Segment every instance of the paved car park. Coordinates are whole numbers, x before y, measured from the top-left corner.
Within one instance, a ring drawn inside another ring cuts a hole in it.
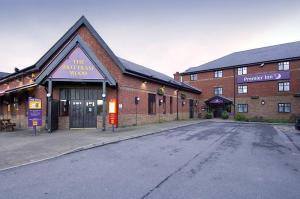
[[[230,198],[296,199],[300,198],[300,145],[299,134],[284,131],[284,128],[275,128],[271,125],[265,124],[223,122],[203,122],[201,123],[164,131],[160,133],[142,137],[74,153],[49,160],[0,172],[0,198],[40,198],[129,198],[133,199],[138,198],[181,198],[193,199],[197,198],[210,199]]]

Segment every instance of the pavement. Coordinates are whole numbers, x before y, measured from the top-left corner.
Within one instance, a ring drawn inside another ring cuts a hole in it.
[[[28,198],[32,199],[55,198],[104,198],[117,199],[121,198],[140,199],[146,198],[165,199],[193,199],[197,198],[206,199],[257,199],[300,199],[300,141],[298,132],[289,132],[289,127],[257,123],[242,123],[219,121],[202,121],[202,122],[162,131],[158,133],[114,143],[70,154],[24,166],[6,170],[0,172],[0,199]]]
[[[199,120],[184,120],[182,121],[177,121],[146,125],[142,126],[134,126],[122,128],[118,128],[114,133],[111,128],[104,132],[99,129],[84,129],[68,131],[69,130],[64,130],[56,131],[50,134],[45,131],[38,132],[36,137],[32,130],[17,130],[13,132],[0,132],[0,171],[3,170],[53,158],[56,157],[74,152],[91,148],[121,141],[155,133],[165,130],[193,124],[200,122]]]

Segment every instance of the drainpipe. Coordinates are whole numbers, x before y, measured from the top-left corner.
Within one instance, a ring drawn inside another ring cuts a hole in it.
[[[233,68],[234,76],[234,87],[233,85],[234,91],[234,101],[233,104],[234,102],[233,106],[234,110],[233,112],[235,117],[236,111],[236,72],[235,68]]]
[[[176,119],[179,120],[179,115],[178,111],[179,107],[178,106],[179,106],[178,101],[178,94],[179,90],[177,90],[176,94],[177,92],[176,96],[177,95],[177,108],[176,106],[177,110],[176,109],[177,112]]]
[[[48,133],[51,133],[52,131],[52,120],[51,122],[52,118],[52,81],[50,78],[48,81],[48,91],[47,95],[48,99],[48,109],[47,107],[48,115],[47,121],[48,129]]]

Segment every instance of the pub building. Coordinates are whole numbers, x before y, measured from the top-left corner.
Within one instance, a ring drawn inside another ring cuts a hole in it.
[[[214,117],[220,117],[223,111],[227,111],[233,116],[238,113],[243,115],[249,119],[261,121],[285,121],[294,122],[296,117],[300,116],[300,42],[289,43],[272,46],[237,52],[228,55],[199,66],[189,68],[183,72],[174,74],[176,80],[184,82],[197,88],[201,88],[203,93],[200,96],[200,106],[213,113]]]
[[[116,127],[185,119],[197,117],[200,111],[198,104],[198,99],[201,93],[200,89],[195,88],[185,83],[176,81],[172,78],[163,74],[116,56],[83,15],[34,65],[21,69],[16,69],[14,73],[3,75],[0,80],[0,112],[1,118],[9,119],[16,124],[17,128],[28,128],[29,99],[33,99],[41,102],[42,123],[40,128],[46,128],[50,132],[57,129],[90,128],[97,128],[105,130],[107,126],[115,125]]]

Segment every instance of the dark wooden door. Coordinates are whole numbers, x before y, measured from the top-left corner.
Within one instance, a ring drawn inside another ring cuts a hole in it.
[[[85,104],[84,119],[84,128],[96,128],[97,126],[97,116],[96,101],[94,100],[85,100]]]
[[[71,102],[70,107],[71,105],[70,114],[70,128],[84,128],[84,101],[82,100],[71,100]]]
[[[59,109],[59,101],[57,100],[53,100],[52,103],[52,109],[51,118],[52,116],[51,121],[51,131],[57,130],[58,129],[58,125]]]
[[[189,109],[190,115],[189,113],[190,117],[190,118],[194,118],[194,101],[190,99],[189,102]]]

